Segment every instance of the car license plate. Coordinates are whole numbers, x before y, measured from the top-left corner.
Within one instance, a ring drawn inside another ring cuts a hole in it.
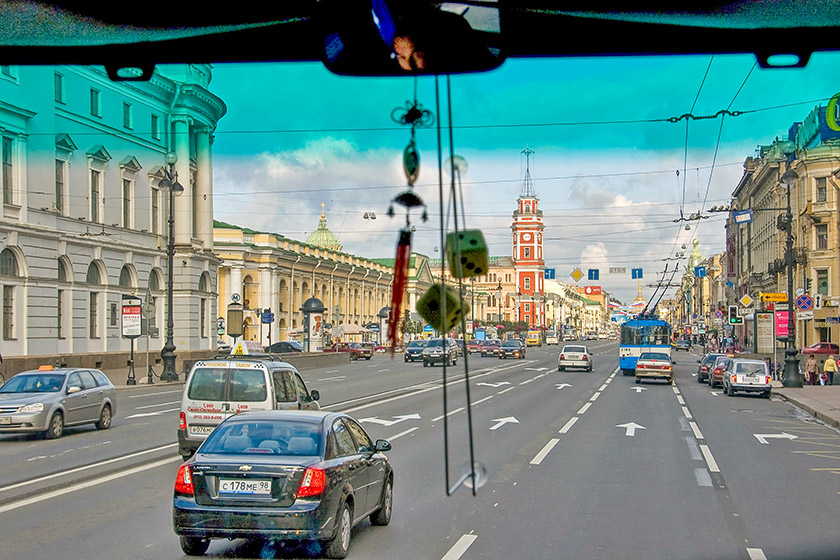
[[[193,435],[208,435],[212,433],[215,427],[212,426],[190,426],[190,433]]]
[[[0,425],[7,424],[11,424],[12,417],[0,417]]]
[[[234,495],[269,495],[271,492],[271,480],[249,480],[227,479],[221,479],[219,485],[219,494]]]

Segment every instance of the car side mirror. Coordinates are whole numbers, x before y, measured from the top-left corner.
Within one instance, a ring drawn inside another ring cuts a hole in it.
[[[83,389],[79,386],[72,386],[67,389],[67,394],[74,394],[79,392]]]
[[[378,439],[375,443],[374,450],[378,452],[385,452],[391,450],[391,443],[386,440],[382,439]]]
[[[317,401],[320,400],[320,395],[319,391],[315,390],[311,390],[313,391],[310,391],[310,396],[311,400]]]

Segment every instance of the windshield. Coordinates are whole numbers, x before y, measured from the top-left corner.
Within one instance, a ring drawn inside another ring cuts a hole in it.
[[[836,557],[837,480],[830,450],[840,448],[840,434],[809,411],[835,415],[828,349],[815,354],[815,373],[802,349],[839,342],[840,88],[840,11],[833,2],[749,0],[654,7],[622,2],[619,13],[552,0],[431,2],[447,23],[387,14],[397,0],[322,0],[314,1],[186,6],[167,4],[9,2],[0,9],[0,265],[2,385],[0,398],[0,500],[9,515],[0,526],[11,558],[176,558],[207,543],[195,531],[177,535],[168,520],[176,465],[225,418],[247,408],[272,407],[275,395],[297,398],[282,405],[349,412],[372,438],[391,440],[390,467],[376,463],[370,471],[393,474],[394,524],[354,524],[347,557],[354,558],[757,558]],[[113,404],[81,373],[60,414],[46,406],[34,420],[9,411],[23,390],[47,390],[48,370],[38,388],[12,376],[44,364],[81,371],[101,369],[120,387]],[[696,363],[706,351],[772,362],[772,391],[727,395],[730,380]],[[468,21],[480,45],[502,45],[506,61],[490,72],[406,74],[441,57],[464,64],[476,58],[449,15]],[[386,485],[362,466],[354,476],[351,521],[379,515]],[[256,355],[282,341],[308,353],[283,355],[299,372],[280,391],[273,376],[251,367]],[[311,550],[256,550],[237,538],[210,542],[208,554],[222,557],[309,554]],[[342,57],[368,55],[401,75],[355,76]],[[322,534],[251,535],[262,542],[285,535],[321,541],[333,537],[341,500],[330,497]],[[593,350],[561,360],[552,333]],[[664,354],[652,375],[634,375],[642,351]],[[317,18],[342,5],[362,7],[360,18]],[[244,359],[214,359],[219,338]],[[44,48],[44,27],[56,17],[54,52]],[[709,37],[687,11],[708,8],[698,19],[719,28]],[[100,461],[113,461],[101,484],[89,485]],[[486,337],[478,352],[447,341]],[[496,4],[506,10],[496,23],[484,10]],[[802,67],[772,68],[794,54]],[[104,46],[84,53],[69,45],[83,42]],[[238,519],[219,511],[210,525]],[[825,406],[798,406],[806,394]],[[56,485],[74,492],[53,500]],[[320,58],[349,73],[332,74]],[[348,31],[371,31],[357,43]],[[383,353],[358,346],[372,340]]]
[[[201,452],[226,455],[235,454],[252,454],[275,455],[308,456],[318,454],[321,440],[320,426],[311,423],[290,421],[262,421],[258,422],[229,422],[222,425],[209,436],[201,448]]]
[[[0,393],[58,392],[60,391],[64,383],[65,376],[57,374],[31,374],[27,375],[16,375],[0,388]]]

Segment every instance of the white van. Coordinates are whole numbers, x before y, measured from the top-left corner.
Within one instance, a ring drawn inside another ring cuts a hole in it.
[[[194,364],[187,378],[182,398],[178,432],[179,453],[186,461],[220,422],[234,414],[250,410],[294,409],[309,410],[319,410],[319,392],[308,390],[299,372],[291,365],[276,358],[252,355],[247,356],[234,356],[198,361]]]

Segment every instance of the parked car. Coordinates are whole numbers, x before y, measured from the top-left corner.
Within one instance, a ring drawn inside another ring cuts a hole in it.
[[[329,347],[324,349],[324,352],[339,352],[350,353],[350,361],[360,359],[365,356],[365,351],[360,343],[352,342],[338,342]],[[366,359],[370,359],[370,355],[368,355]]]
[[[104,430],[110,428],[117,401],[115,387],[104,373],[98,369],[78,368],[65,368],[57,369],[50,366],[42,366],[38,369],[19,373],[10,378],[0,389],[0,433],[30,433],[41,434],[50,439],[60,438],[64,433],[65,427],[93,423],[97,429]]]
[[[499,359],[505,359],[509,357],[524,359],[526,350],[526,346],[518,339],[512,339],[503,342],[498,352]]]
[[[689,341],[685,339],[679,339],[673,344],[673,349],[676,351],[682,350],[687,352],[691,349],[691,345]]]
[[[300,342],[292,340],[283,341],[275,342],[265,349],[267,353],[284,353],[303,352],[304,350],[303,346]]]
[[[481,352],[482,344],[483,341],[478,339],[473,338],[467,342],[467,353],[472,354],[477,352]]]
[[[711,371],[717,358],[722,356],[726,356],[725,354],[715,353],[708,353],[701,360],[697,360],[698,365],[697,376],[697,382],[700,383],[707,382]]]
[[[494,356],[498,356],[500,347],[501,345],[501,341],[497,339],[488,339],[483,342],[481,349],[481,357]]]
[[[667,353],[661,352],[642,352],[636,364],[635,373],[635,382],[639,384],[642,380],[655,379],[662,379],[671,385],[673,382],[673,368],[671,358]]]
[[[724,372],[731,358],[731,357],[727,355],[717,357],[714,363],[710,368],[708,380],[710,387],[713,388],[722,384]]]
[[[178,431],[179,452],[186,461],[221,422],[232,415],[251,410],[292,409],[319,410],[319,391],[309,391],[300,373],[291,365],[281,360],[257,356],[237,356],[228,358],[205,360],[195,362],[187,378],[182,397]]]
[[[766,364],[763,360],[757,360],[734,358],[729,361],[723,376],[723,388],[725,393],[730,396],[739,391],[744,392],[757,392],[766,398],[770,398],[771,392],[771,377]]]
[[[564,371],[568,368],[582,368],[589,372],[593,371],[593,364],[592,357],[585,346],[575,345],[565,345],[558,357],[558,371]]]
[[[231,349],[231,345],[226,342],[222,339],[218,339],[217,342],[217,350],[221,352],[229,352]]]
[[[457,365],[458,351],[457,343],[451,338],[444,339],[440,338],[432,338],[428,343],[422,352],[423,365],[426,367],[438,363],[442,364],[447,363],[452,366]]]
[[[417,340],[413,340],[409,342],[405,349],[404,358],[405,362],[413,361],[422,359],[422,352],[428,342],[425,340],[419,339]]]
[[[391,519],[394,477],[393,468],[385,453],[392,448],[387,440],[373,441],[359,423],[345,414],[328,412],[261,411],[239,414],[226,419],[203,443],[194,457],[180,467],[175,480],[173,503],[173,526],[184,554],[204,555],[212,539],[258,538],[284,540],[316,540],[322,542],[327,558],[344,558],[348,553],[352,527],[368,517],[372,525],[387,526]]]
[[[840,347],[836,344],[828,342],[818,342],[802,349],[802,354],[830,354],[837,355],[840,351]]]

